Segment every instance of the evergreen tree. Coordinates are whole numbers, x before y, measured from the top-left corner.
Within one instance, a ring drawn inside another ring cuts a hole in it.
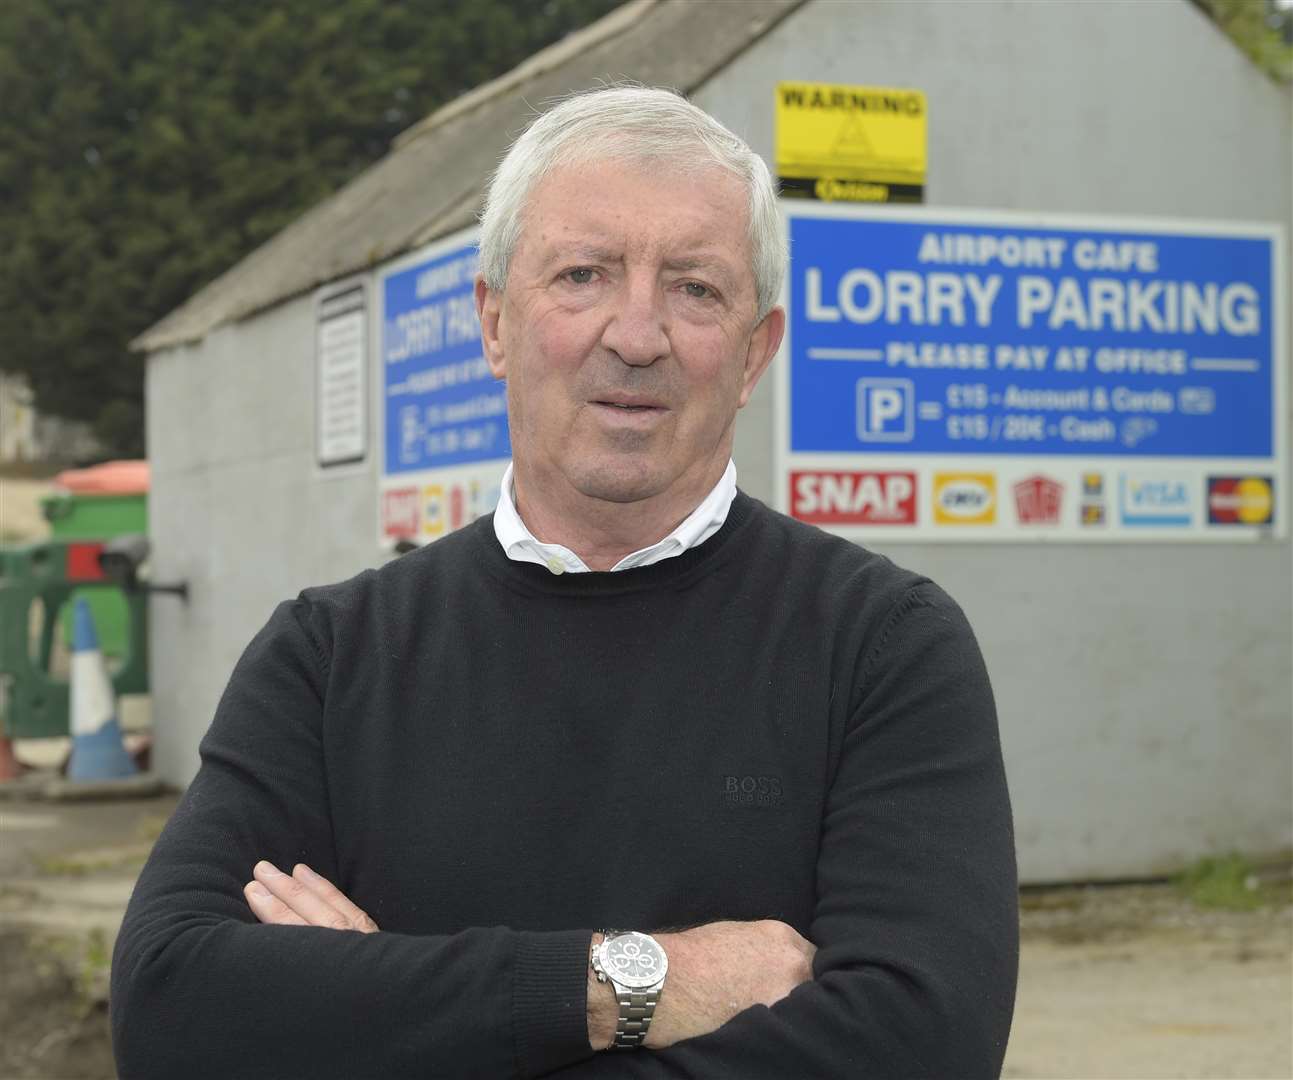
[[[1288,0],[1198,0],[1219,25],[1254,62],[1276,79],[1287,84],[1293,82],[1293,3]]]
[[[439,105],[512,67],[534,51],[616,7],[620,0],[328,0],[4,0],[0,5],[0,259],[0,370],[26,374],[41,412],[92,422],[99,437],[117,454],[143,454],[142,358],[128,350],[128,341],[386,151],[393,137]]]

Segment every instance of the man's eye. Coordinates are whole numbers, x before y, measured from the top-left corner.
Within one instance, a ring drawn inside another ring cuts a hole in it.
[[[684,289],[688,296],[699,299],[705,299],[709,298],[713,295],[712,291],[706,286],[697,282],[688,282],[684,284]]]
[[[572,283],[581,285],[591,283],[594,271],[590,268],[582,267],[567,271],[565,277]]]

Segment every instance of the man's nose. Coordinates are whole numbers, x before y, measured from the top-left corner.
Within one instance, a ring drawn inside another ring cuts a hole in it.
[[[649,366],[667,354],[670,348],[667,326],[666,306],[655,281],[629,278],[624,281],[614,297],[613,309],[602,336],[602,345],[618,356],[624,362],[632,366]]]

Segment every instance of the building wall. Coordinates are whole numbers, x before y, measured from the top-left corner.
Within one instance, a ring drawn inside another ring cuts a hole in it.
[[[1281,849],[1293,844],[1293,617],[1290,543],[1086,545],[890,544],[877,537],[874,548],[940,582],[963,604],[978,634],[994,681],[1015,811],[1021,873],[1033,881],[1143,875],[1214,851]],[[769,161],[773,153],[773,93],[780,79],[918,88],[930,103],[927,205],[1283,223],[1293,236],[1293,110],[1289,96],[1263,75],[1189,3],[819,3],[807,6],[715,77],[693,99],[745,135]],[[772,499],[772,381],[766,379],[739,422],[737,463],[743,487]]]
[[[152,466],[150,504],[154,580],[189,582],[189,602],[158,597],[151,607],[152,684],[157,768],[168,780],[185,785],[196,771],[198,744],[236,660],[277,604],[309,585],[342,580],[382,560],[375,542],[375,446],[364,464],[320,472],[314,458],[315,308],[313,297],[301,297],[211,334],[199,346],[167,350],[150,357],[147,371],[148,445]]]
[[[1241,545],[875,545],[904,565],[930,574],[962,602],[979,634],[996,687],[1016,816],[1022,874],[1033,881],[1144,874],[1216,851],[1273,849],[1293,843],[1290,656],[1293,652],[1291,547],[1285,542]],[[820,0],[803,8],[702,87],[695,99],[772,158],[773,86],[782,78],[915,87],[927,93],[930,109],[928,205],[1291,222],[1293,115],[1288,94],[1275,88],[1188,3],[830,3]],[[307,584],[343,578],[386,557],[375,544],[376,431],[366,465],[322,477],[313,464],[314,305],[301,297],[213,333],[200,345],[151,356],[147,382],[156,578],[188,578],[194,593],[187,607],[165,599],[154,602],[154,694],[159,768],[183,784],[197,767],[196,748],[235,659],[276,602]],[[772,380],[767,378],[738,420],[737,464],[744,489],[772,500]]]

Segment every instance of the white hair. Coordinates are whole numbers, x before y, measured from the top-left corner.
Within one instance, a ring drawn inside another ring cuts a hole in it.
[[[748,192],[748,232],[760,319],[779,301],[788,252],[778,213],[776,187],[764,161],[736,135],[674,91],[637,86],[619,85],[572,95],[536,119],[513,143],[490,179],[480,222],[479,269],[488,288],[501,292],[522,230],[527,202],[544,175],[558,166],[607,160],[662,161],[685,168],[719,166],[740,179]]]

